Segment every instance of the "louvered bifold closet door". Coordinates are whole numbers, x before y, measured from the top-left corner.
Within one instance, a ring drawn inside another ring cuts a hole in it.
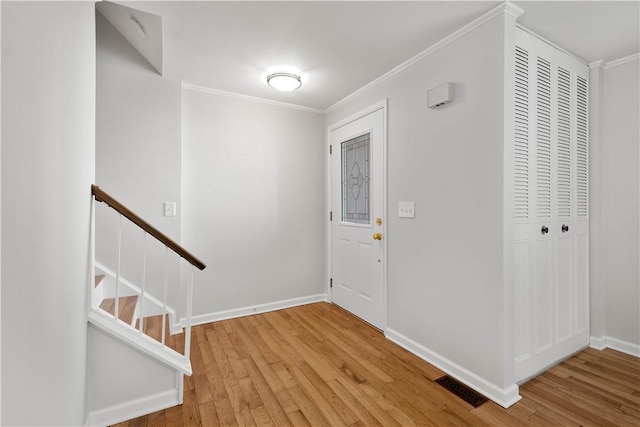
[[[588,69],[585,64],[524,31],[518,29],[515,50],[515,76],[513,166],[515,240],[514,245],[514,288],[515,374],[517,382],[527,378],[588,344],[588,144],[587,97]]]

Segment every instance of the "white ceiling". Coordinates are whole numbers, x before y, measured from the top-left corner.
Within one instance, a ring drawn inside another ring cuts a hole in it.
[[[640,51],[640,0],[632,1],[517,1],[513,3],[526,12],[518,19],[519,23],[560,46],[589,63],[599,60],[611,61],[625,57]]]
[[[163,17],[164,75],[195,85],[324,110],[503,2],[497,1],[375,1],[287,1],[283,2],[211,1],[124,1],[118,3]],[[619,2],[605,1],[526,1],[513,3],[525,11],[518,22],[589,62],[601,59],[611,61],[640,51],[640,0]],[[262,79],[268,68],[279,65],[297,66],[303,74],[303,86],[295,92],[281,93],[269,88]]]

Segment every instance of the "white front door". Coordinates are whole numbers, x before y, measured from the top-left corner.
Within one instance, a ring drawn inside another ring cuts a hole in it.
[[[385,104],[380,104],[359,118],[330,128],[331,160],[331,194],[332,214],[331,231],[332,301],[381,330],[386,327],[384,276],[385,235],[384,200]]]

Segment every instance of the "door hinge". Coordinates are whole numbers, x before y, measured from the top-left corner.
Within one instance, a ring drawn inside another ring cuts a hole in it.
[[[332,145],[330,145],[329,153],[331,156],[332,152]]]
[[[332,221],[332,211],[330,211],[330,221]]]
[[[333,286],[333,280],[334,279],[330,278],[330,288],[334,287]]]

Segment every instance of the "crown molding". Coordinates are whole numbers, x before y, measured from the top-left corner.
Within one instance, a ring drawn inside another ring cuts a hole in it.
[[[441,49],[459,38],[476,29],[498,16],[507,13],[517,17],[523,14],[523,10],[507,1],[497,6],[434,44],[428,48],[374,80],[357,90],[343,98],[325,110],[325,114],[335,109],[361,94],[378,85]]]
[[[617,59],[612,61],[606,62],[604,68],[606,69],[625,64],[631,62],[636,61],[640,59],[640,53],[634,53],[636,54],[629,55],[625,57]]]
[[[187,89],[201,92],[229,97],[247,101],[261,103],[296,110],[321,114],[325,114],[323,110],[313,108],[295,104],[288,103],[247,95],[216,89],[196,85],[188,83],[182,82],[182,89]]]
[[[600,60],[595,61],[588,64],[589,69],[602,68],[602,69],[606,68],[606,63],[604,60],[600,59]]]
[[[608,62],[602,59],[589,63],[588,65],[590,69],[598,68],[607,69],[635,61],[640,60],[640,53],[636,53],[614,60]]]
[[[525,12],[524,10],[510,2],[511,1],[507,1],[504,3],[505,4],[498,6],[503,8],[503,13],[508,13],[516,18],[517,18],[524,14]]]

